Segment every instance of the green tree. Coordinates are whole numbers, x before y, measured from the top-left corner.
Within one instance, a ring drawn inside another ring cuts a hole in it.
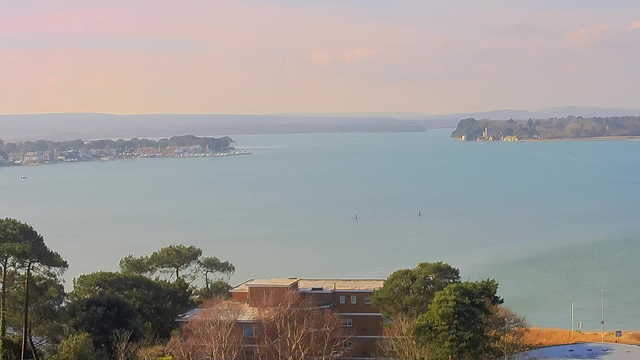
[[[71,302],[67,308],[69,319],[69,325],[74,331],[82,333],[89,333],[94,345],[98,349],[106,349],[107,352],[112,353],[112,340],[115,334],[119,331],[123,331],[130,332],[133,340],[135,341],[141,338],[141,325],[139,315],[135,308],[122,297],[118,295],[103,293],[95,296],[78,300]]]
[[[38,342],[33,344],[37,352],[48,352],[51,350],[50,346],[59,342],[64,331],[64,324],[63,307],[66,296],[62,282],[57,273],[53,272],[44,272],[32,276],[30,287],[31,300],[29,306],[29,328],[30,336],[38,339]],[[8,324],[13,327],[17,327],[22,324],[22,307],[15,306],[10,308],[7,315],[8,319]],[[10,293],[10,298],[15,304],[24,303],[25,293],[20,291],[14,291]],[[9,284],[17,290],[21,282],[20,276],[11,276]]]
[[[27,351],[27,346],[30,346],[34,356],[37,360],[37,354],[32,339],[32,334],[29,328],[29,323],[30,297],[32,272],[47,271],[54,269],[60,271],[64,271],[68,266],[67,262],[56,252],[49,249],[45,243],[43,237],[30,226],[26,224],[21,224],[18,228],[19,236],[21,237],[22,245],[16,255],[20,267],[24,272],[25,281],[24,284],[24,306],[23,310],[24,316],[22,338],[22,359],[24,359]]]
[[[210,288],[209,275],[214,275],[214,278],[218,274],[222,275],[229,279],[231,275],[235,272],[235,266],[227,261],[222,262],[216,257],[205,257],[198,261],[198,269],[205,281],[205,288],[208,289]]]
[[[418,263],[416,268],[398,270],[391,274],[385,282],[382,288],[374,293],[373,304],[380,309],[388,316],[393,317],[400,315],[406,315],[414,318],[422,314],[427,311],[429,305],[437,292],[445,289],[448,285],[460,282],[459,270],[446,263],[440,262],[429,263],[429,262]]]
[[[134,255],[129,255],[120,260],[119,266],[122,273],[129,273],[139,275],[148,276],[152,276],[156,271],[155,267],[152,263],[147,256],[137,257],[132,256]]]
[[[149,258],[154,267],[163,272],[176,275],[176,279],[180,279],[180,273],[188,271],[195,265],[196,265],[202,254],[202,250],[194,246],[172,245],[160,249],[152,254]]]
[[[20,360],[21,356],[21,342],[19,337],[15,336],[8,336],[5,340],[3,345],[4,347],[2,353],[2,360]]]
[[[60,342],[56,356],[53,357],[53,360],[98,360],[99,358],[94,345],[91,335],[85,332],[71,335]]]
[[[173,282],[162,280],[155,280],[139,275],[129,273],[109,272],[98,272],[82,275],[73,280],[74,290],[68,295],[73,302],[96,296],[103,293],[120,295],[128,303],[132,305],[139,315],[147,337],[152,338],[168,339],[171,333],[176,327],[176,320],[177,316],[195,305],[191,298],[192,294],[191,287],[181,279]]]
[[[420,316],[417,321],[415,331],[417,340],[431,351],[433,359],[448,359],[451,355],[454,359],[467,360],[483,359],[492,353],[490,326],[491,313],[486,296],[478,288],[475,283],[468,283],[452,284],[436,294],[426,313]]]
[[[3,149],[8,153],[13,153],[17,152],[19,148],[17,144],[15,143],[6,143]]]
[[[34,144],[34,150],[37,151],[45,151],[49,150],[49,145],[46,141],[42,140],[37,140]]]
[[[499,285],[497,281],[493,279],[486,279],[481,281],[471,282],[471,283],[476,289],[478,293],[482,296],[488,301],[490,305],[500,305],[504,303],[503,299],[497,295]]]
[[[7,312],[7,294],[9,290],[9,276],[15,272],[15,265],[17,260],[17,256],[23,249],[23,243],[19,228],[25,225],[16,220],[15,219],[0,219],[0,262],[1,272],[0,279],[1,283],[0,294],[0,353],[2,352],[3,344],[6,339],[6,334],[7,324],[6,320]]]
[[[85,145],[84,141],[80,139],[75,139],[77,140],[74,140],[69,143],[70,145],[70,149],[75,150],[82,150],[85,146]]]
[[[92,141],[86,144],[85,146],[87,150],[97,149],[98,150],[102,150],[106,148],[107,146],[107,144],[105,140],[95,140],[97,141]]]
[[[232,289],[231,285],[227,282],[222,280],[217,280],[210,283],[208,287],[204,287],[200,289],[198,293],[199,297],[198,301],[203,301],[219,297],[226,298],[230,297],[230,290]]]

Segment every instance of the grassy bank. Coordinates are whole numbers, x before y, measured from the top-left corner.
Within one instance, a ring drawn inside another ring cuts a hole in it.
[[[526,333],[525,342],[535,348],[540,347],[569,344],[579,342],[601,342],[601,336],[599,332],[584,332],[574,331],[573,335],[569,330],[559,329],[550,329],[532,328]],[[640,332],[623,332],[619,342],[625,344],[640,345]],[[613,343],[616,342],[615,332],[605,332],[604,341]]]

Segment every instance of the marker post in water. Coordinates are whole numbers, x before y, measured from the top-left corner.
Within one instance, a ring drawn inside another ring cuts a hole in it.
[[[574,330],[574,304],[572,301],[571,306],[571,334],[573,334]]]
[[[604,291],[605,290],[601,289],[601,342],[604,342],[604,322],[605,324],[604,317]]]

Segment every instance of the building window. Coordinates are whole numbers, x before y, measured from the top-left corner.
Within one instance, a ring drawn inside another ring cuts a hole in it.
[[[255,338],[256,336],[255,326],[253,325],[243,325],[243,333],[245,338]]]
[[[342,327],[352,327],[353,325],[352,319],[350,318],[343,318],[342,321]]]
[[[366,304],[370,305],[372,302],[371,296],[367,295],[364,300],[365,304]]]
[[[342,343],[342,348],[344,349],[348,349],[353,348],[353,341],[345,341],[343,342]]]
[[[253,360],[256,358],[255,354],[255,350],[251,349],[252,350],[245,350],[244,353],[244,360]]]
[[[352,295],[351,298],[351,304],[356,304],[357,302],[357,297],[354,295]]]
[[[340,304],[345,304],[346,302],[346,297],[343,295],[341,295],[340,298]]]

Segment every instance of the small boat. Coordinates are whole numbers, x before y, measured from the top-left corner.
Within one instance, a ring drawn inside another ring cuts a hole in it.
[[[422,215],[420,210],[417,215],[419,217],[423,216]]]
[[[22,174],[21,179],[27,179],[27,176],[23,175]]]

